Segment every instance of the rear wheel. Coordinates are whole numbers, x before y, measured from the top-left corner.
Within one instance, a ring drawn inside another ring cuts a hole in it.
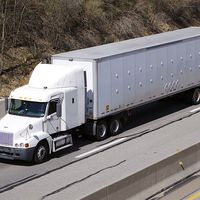
[[[196,105],[200,103],[200,89],[198,88],[196,88],[193,93],[192,95],[192,99],[191,100],[194,105]]]
[[[95,134],[94,133],[96,140],[100,141],[105,139],[107,137],[108,127],[106,121],[102,120],[97,122],[96,123],[94,128]]]
[[[122,128],[122,124],[119,118],[112,118],[110,121],[109,128],[109,132],[111,136],[112,136],[116,135],[120,133]]]
[[[187,102],[193,105],[196,105],[200,103],[200,89],[198,88],[191,90],[187,92],[187,99],[186,97]]]
[[[46,161],[49,153],[48,150],[48,146],[47,142],[40,142],[37,146],[35,150],[33,159],[34,163],[38,164],[41,163],[42,163]]]

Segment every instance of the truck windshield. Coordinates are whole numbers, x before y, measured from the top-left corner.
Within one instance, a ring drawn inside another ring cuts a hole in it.
[[[45,114],[46,107],[47,103],[41,102],[37,102],[27,101],[15,99],[11,99],[9,110],[9,114],[24,116],[33,117],[43,117]]]

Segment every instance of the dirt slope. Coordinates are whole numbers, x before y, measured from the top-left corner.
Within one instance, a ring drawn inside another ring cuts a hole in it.
[[[200,26],[200,0],[73,0],[75,1],[67,0],[36,0],[32,1],[22,0],[18,1],[8,0],[0,0],[0,7],[1,11],[0,24],[0,96],[8,96],[11,90],[26,83],[35,65],[45,58],[55,53],[93,46],[156,33],[192,26]]]

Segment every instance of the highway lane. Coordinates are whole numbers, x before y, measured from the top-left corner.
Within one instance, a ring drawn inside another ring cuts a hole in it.
[[[106,186],[110,185],[127,177],[126,181],[121,181],[126,184],[126,190],[123,189],[125,185],[121,183],[113,188],[109,188],[106,192],[114,192],[111,198],[110,194],[108,199],[131,199],[130,197],[136,194],[135,200],[143,199],[152,193],[148,193],[148,185],[152,190],[152,184],[156,183],[157,176],[162,175],[158,179],[161,183],[156,184],[153,193],[159,190],[178,180],[173,175],[173,168],[178,173],[183,171],[180,166],[174,166],[174,159],[171,164],[170,159],[165,163],[167,167],[164,169],[159,169],[159,165],[153,169],[152,175],[148,170],[138,180],[136,175],[135,179],[130,179],[131,175],[145,169],[150,166],[153,166],[163,160],[165,160],[178,152],[188,148],[199,143],[200,139],[199,128],[200,113],[191,116],[175,122],[151,132],[148,134],[123,143],[89,157],[78,161],[63,168],[47,174],[46,175],[14,188],[6,192],[0,193],[0,199],[3,200],[22,199],[28,196],[30,200],[43,199],[80,199]],[[127,137],[133,132],[129,130],[126,136],[120,137],[123,138]],[[185,172],[191,172],[191,168],[186,168]],[[190,161],[190,153],[185,154]],[[138,191],[145,190],[143,195]],[[155,178],[154,170],[158,170]],[[131,182],[135,185],[128,186]],[[198,170],[198,165],[194,168]],[[162,181],[165,176],[166,179]],[[96,148],[102,147],[101,145]],[[108,145],[109,143],[104,144]]]
[[[91,153],[87,154],[87,152],[90,152],[97,148],[102,147],[100,151],[104,150],[104,148],[109,148],[111,147],[110,143],[117,140],[121,142],[126,142],[121,138],[132,138],[135,134],[152,129],[157,128],[164,125],[181,118],[191,113],[190,111],[198,108],[198,106],[189,106],[185,104],[178,100],[174,101],[170,100],[168,101],[162,101],[156,102],[146,106],[141,107],[136,109],[133,118],[134,118],[133,122],[126,126],[126,130],[121,134],[115,137],[108,138],[107,140],[100,142],[94,142],[90,140],[83,138],[76,138],[74,146],[70,148],[54,154],[48,162],[38,165],[33,165],[30,163],[19,161],[14,161],[0,160],[0,192],[11,189],[11,188],[21,184],[37,177],[71,164],[91,155]],[[96,153],[99,151],[95,151],[92,153]],[[119,143],[113,144],[115,145]],[[105,147],[102,145],[106,145]]]

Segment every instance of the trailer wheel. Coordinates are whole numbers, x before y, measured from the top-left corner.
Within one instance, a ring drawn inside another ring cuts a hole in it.
[[[200,103],[200,89],[198,88],[196,88],[193,93],[192,96],[192,100],[191,98],[192,104],[196,105]]]
[[[103,140],[107,137],[108,127],[106,121],[102,120],[97,122],[96,121],[95,133],[96,131],[95,136],[96,140],[99,141]]]
[[[33,160],[35,164],[39,164],[42,163],[46,161],[49,153],[47,152],[49,151],[47,142],[43,141],[45,142],[40,142],[36,147],[33,158]]]
[[[114,136],[120,133],[122,128],[122,124],[119,118],[112,118],[109,125],[109,132],[111,136]]]

